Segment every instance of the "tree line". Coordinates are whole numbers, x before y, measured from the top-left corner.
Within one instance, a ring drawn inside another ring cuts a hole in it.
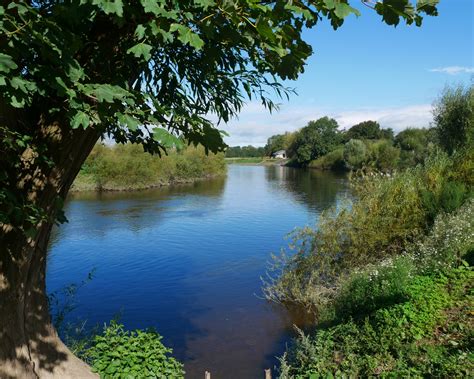
[[[423,162],[426,158],[438,145],[451,152],[463,144],[465,138],[471,138],[463,125],[467,123],[469,109],[468,104],[472,95],[472,88],[465,88],[460,86],[446,89],[434,106],[434,120],[437,127],[419,128],[409,127],[395,135],[394,131],[390,128],[382,128],[377,121],[369,120],[358,123],[347,130],[341,130],[336,120],[326,116],[310,122],[304,127],[294,132],[288,132],[271,136],[264,148],[266,155],[270,156],[278,150],[286,150],[286,154],[290,159],[289,165],[334,170],[354,170],[363,169],[387,172],[396,169],[406,168]]]

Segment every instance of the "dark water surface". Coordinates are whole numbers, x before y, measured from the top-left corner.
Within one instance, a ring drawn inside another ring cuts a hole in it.
[[[229,166],[227,177],[192,184],[139,192],[74,195],[67,203],[66,212],[69,222],[55,231],[52,241],[48,266],[48,291],[55,291],[71,283],[80,283],[94,267],[94,279],[78,291],[76,298],[77,307],[69,316],[70,320],[86,319],[89,326],[110,321],[118,313],[127,328],[143,328],[154,326],[164,337],[164,343],[173,348],[175,356],[185,363],[186,378],[203,378],[205,369],[211,371],[213,379],[226,378],[263,378],[263,370],[276,364],[275,356],[281,354],[291,334],[294,321],[285,310],[269,304],[261,298],[261,277],[265,272],[271,252],[277,252],[286,245],[285,235],[297,226],[314,225],[321,211],[334,204],[348,192],[345,176],[280,167],[242,166]]]

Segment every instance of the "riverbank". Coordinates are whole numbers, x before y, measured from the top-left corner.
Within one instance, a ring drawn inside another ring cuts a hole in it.
[[[327,154],[319,161],[319,168],[331,167],[343,158],[345,167],[362,170],[361,175],[352,176],[352,198],[340,206],[328,210],[319,217],[317,227],[294,230],[289,248],[276,258],[264,290],[267,299],[286,304],[295,304],[307,310],[314,318],[313,326],[299,333],[293,344],[281,358],[281,379],[317,377],[327,375],[354,377],[472,377],[472,338],[474,327],[472,316],[472,300],[474,256],[474,157],[472,113],[472,88],[467,91],[447,92],[434,109],[435,121],[430,131],[432,143],[422,143],[427,131],[408,129],[398,135],[401,147],[421,146],[401,160],[403,148],[397,150],[386,141],[365,142],[353,138],[331,156]]]
[[[205,154],[204,149],[200,148],[189,147],[181,151],[171,151],[168,155],[160,157],[150,155],[137,146],[133,145],[123,145],[109,146],[97,145],[84,164],[71,189],[72,192],[95,191],[131,191],[148,189],[171,185],[189,183],[225,175],[226,171],[226,165],[223,154]]]
[[[225,158],[225,162],[228,164],[251,165],[276,166],[281,166],[285,165],[288,161],[287,159],[276,159],[265,157],[240,157],[238,158]]]

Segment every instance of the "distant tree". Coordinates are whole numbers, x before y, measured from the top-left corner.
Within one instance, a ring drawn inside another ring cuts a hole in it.
[[[279,150],[283,150],[285,146],[285,135],[279,134],[272,136],[268,138],[267,143],[264,148],[265,152],[265,155],[270,156],[275,152]]]
[[[232,158],[241,157],[242,151],[240,146],[236,146],[230,147],[230,146],[226,149],[225,154],[225,156],[229,158]]]
[[[395,146],[401,149],[401,162],[403,167],[407,167],[411,165],[415,165],[424,161],[424,160],[433,149],[436,141],[435,129],[429,129],[407,128],[396,135],[394,140]]]
[[[447,87],[444,91],[439,99],[434,105],[433,111],[435,128],[439,145],[450,154],[456,150],[465,146],[472,146],[474,142],[474,91],[473,86],[465,87],[461,85],[456,87]]]
[[[394,132],[392,128],[388,128],[386,129],[381,129],[381,136],[380,138],[389,140],[393,140],[394,138]]]
[[[338,129],[338,124],[336,120],[324,117],[314,121],[310,121],[307,126],[301,129],[296,138],[291,149],[294,153],[294,157],[299,164],[306,165],[311,161],[330,152],[332,150],[341,142],[341,135]]]
[[[379,123],[375,121],[370,120],[368,121],[364,121],[351,127],[345,134],[346,140],[355,139],[378,139],[382,138],[382,134],[381,129]]]

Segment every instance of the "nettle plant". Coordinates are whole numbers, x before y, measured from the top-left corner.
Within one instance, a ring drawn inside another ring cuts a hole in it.
[[[124,326],[113,320],[109,325],[104,327],[103,333],[94,337],[90,348],[87,349],[84,355],[85,360],[91,364],[93,371],[99,373],[101,377],[108,378],[184,378],[184,374],[183,365],[169,355],[173,350],[165,347],[161,342],[162,337],[152,329],[144,331],[140,330],[130,331],[125,331]]]
[[[225,148],[222,133],[209,119],[225,122],[238,113],[246,98],[258,99],[272,111],[274,94],[284,96],[290,92],[278,80],[297,79],[313,49],[302,37],[303,29],[313,27],[325,17],[336,30],[348,15],[360,13],[345,0],[279,0],[271,1],[237,0],[19,0],[0,3],[0,217],[0,377],[41,377],[45,371],[61,376],[87,377],[81,366],[58,339],[50,322],[45,291],[46,251],[52,225],[58,218],[63,200],[84,161],[99,138],[107,136],[119,143],[140,143],[147,152],[159,154],[183,141],[202,145],[209,151],[218,152]],[[436,0],[362,1],[378,13],[386,24],[397,25],[402,19],[408,24],[421,25],[423,15],[437,15]],[[69,369],[76,364],[75,375]]]

